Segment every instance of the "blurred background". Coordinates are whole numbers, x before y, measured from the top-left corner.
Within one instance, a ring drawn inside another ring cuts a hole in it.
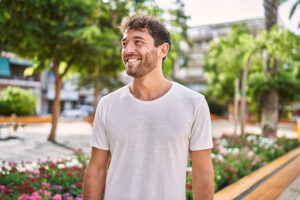
[[[82,176],[89,159],[88,155],[91,149],[89,143],[96,106],[101,97],[129,83],[132,79],[126,75],[121,58],[121,33],[118,28],[124,17],[139,13],[150,14],[163,22],[171,33],[172,47],[163,65],[163,71],[165,76],[205,95],[210,108],[214,141],[212,156],[215,172],[215,191],[218,191],[290,151],[296,149],[292,154],[298,156],[282,165],[299,166],[300,117],[300,0],[294,0],[156,0],[8,0],[0,0],[0,159],[2,163],[0,185],[0,199],[20,199],[35,198],[37,191],[42,191],[41,198],[66,199],[82,199]],[[291,177],[280,191],[276,185],[285,181],[273,181],[268,190],[273,188],[277,191],[258,193],[279,195],[296,178],[300,182],[299,167],[287,171],[289,175],[281,175],[278,180]],[[192,199],[192,165],[189,161],[187,171],[187,199]],[[299,193],[299,182],[295,187],[290,189],[296,197]],[[39,161],[48,158],[48,163]],[[264,175],[269,174],[270,170],[265,170]],[[283,195],[282,199],[293,199]],[[21,162],[19,166],[12,161]],[[69,158],[75,151],[75,157]]]
[[[299,96],[300,91],[299,36],[300,9],[298,0],[275,1],[251,0],[210,1],[196,0],[185,1],[177,0],[154,1],[150,0],[107,0],[65,1],[61,0],[43,1],[14,1],[2,0],[0,16],[0,49],[1,53],[0,64],[0,116],[22,115],[52,115],[52,126],[50,140],[54,141],[57,121],[59,117],[89,117],[94,111],[98,101],[102,96],[130,82],[130,77],[126,76],[120,56],[120,42],[121,34],[118,27],[123,17],[138,13],[143,13],[153,15],[165,23],[172,35],[172,49],[165,62],[163,68],[166,77],[179,82],[205,95],[208,101],[212,114],[233,120],[242,126],[248,121],[261,122],[263,132],[267,134],[276,132],[279,119],[297,121],[300,115]],[[24,96],[19,87],[34,95],[27,98],[10,97],[12,93]]]

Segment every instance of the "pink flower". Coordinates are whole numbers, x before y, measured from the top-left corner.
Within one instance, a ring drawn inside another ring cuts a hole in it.
[[[42,183],[42,185],[49,188],[51,186],[50,183]]]
[[[244,151],[249,152],[249,147],[247,146],[243,148]]]
[[[221,156],[226,156],[227,154],[221,150],[220,153]]]
[[[40,196],[31,196],[30,199],[33,200],[41,200],[43,198]]]
[[[60,194],[55,194],[57,195],[53,196],[53,200],[62,200],[62,198]]]
[[[38,196],[39,195],[38,192],[34,192],[33,191],[32,196]]]
[[[66,200],[73,200],[73,197],[71,196],[66,198],[68,199]]]
[[[23,195],[17,198],[19,199],[16,200],[25,200],[30,196],[26,195]]]
[[[188,183],[187,185],[186,183],[186,188],[187,190],[191,190],[192,188],[192,184]]]
[[[38,174],[41,173],[37,170],[34,170],[30,172],[34,174]]]
[[[232,171],[235,175],[237,171],[237,169],[236,168],[232,168]]]
[[[55,188],[57,190],[62,190],[62,186],[58,185],[56,185]]]
[[[46,197],[51,197],[51,194],[53,193],[46,191],[44,193]]]
[[[5,186],[4,185],[0,185],[0,190],[2,193],[5,189]]]

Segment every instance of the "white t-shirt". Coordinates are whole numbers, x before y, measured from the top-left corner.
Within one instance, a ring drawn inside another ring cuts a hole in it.
[[[132,95],[127,85],[101,98],[97,108],[91,140],[91,145],[97,148],[111,151],[111,161],[106,181],[105,192],[105,200],[184,200],[186,197],[185,191],[186,185],[186,170],[189,150],[193,151],[212,148],[211,123],[208,105],[204,96],[173,81],[172,87],[162,97],[149,101],[140,100]]]

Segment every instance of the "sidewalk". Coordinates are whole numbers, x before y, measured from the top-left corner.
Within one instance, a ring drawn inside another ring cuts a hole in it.
[[[278,200],[300,200],[300,175],[285,189],[277,199]]]
[[[90,154],[91,148],[89,144],[90,137],[92,132],[92,128],[90,124],[82,120],[78,119],[73,120],[67,119],[60,119],[57,130],[56,135],[57,142],[62,145],[54,144],[46,141],[51,129],[51,124],[49,123],[29,125],[23,128],[19,128],[17,132],[13,135],[20,139],[0,140],[0,160],[13,161],[37,161],[38,159],[45,160],[48,158],[54,159],[67,157],[73,155],[72,149],[82,149],[84,153]],[[219,137],[224,133],[233,133],[234,127],[233,122],[226,120],[212,120],[212,132],[214,137]],[[279,125],[278,136],[297,137],[297,133],[293,130],[295,125],[293,124],[284,123]],[[260,129],[258,125],[247,125],[245,129],[248,132],[259,134],[260,133]],[[9,130],[1,129],[1,136],[3,139]]]
[[[84,121],[75,119],[77,120],[71,121],[60,121],[57,128],[56,137],[58,144],[54,144],[47,141],[47,139],[51,129],[51,124],[49,123],[29,125],[23,128],[20,128],[12,135],[17,137],[19,139],[0,140],[0,160],[11,161],[38,161],[39,159],[43,160],[65,158],[73,155],[73,151],[70,149],[82,149],[85,154],[90,154],[91,148],[89,144],[89,140],[92,130],[90,124]],[[1,129],[1,137],[3,138],[8,135],[8,130]]]

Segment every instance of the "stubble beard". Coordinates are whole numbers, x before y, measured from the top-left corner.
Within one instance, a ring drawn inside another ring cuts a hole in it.
[[[147,74],[149,73],[156,68],[157,64],[157,59],[152,55],[156,55],[155,52],[156,54],[155,50],[150,51],[152,52],[145,54],[143,57],[141,54],[141,61],[139,65],[133,68],[126,67],[126,73],[130,76],[134,77],[135,78],[139,78],[143,77]]]

